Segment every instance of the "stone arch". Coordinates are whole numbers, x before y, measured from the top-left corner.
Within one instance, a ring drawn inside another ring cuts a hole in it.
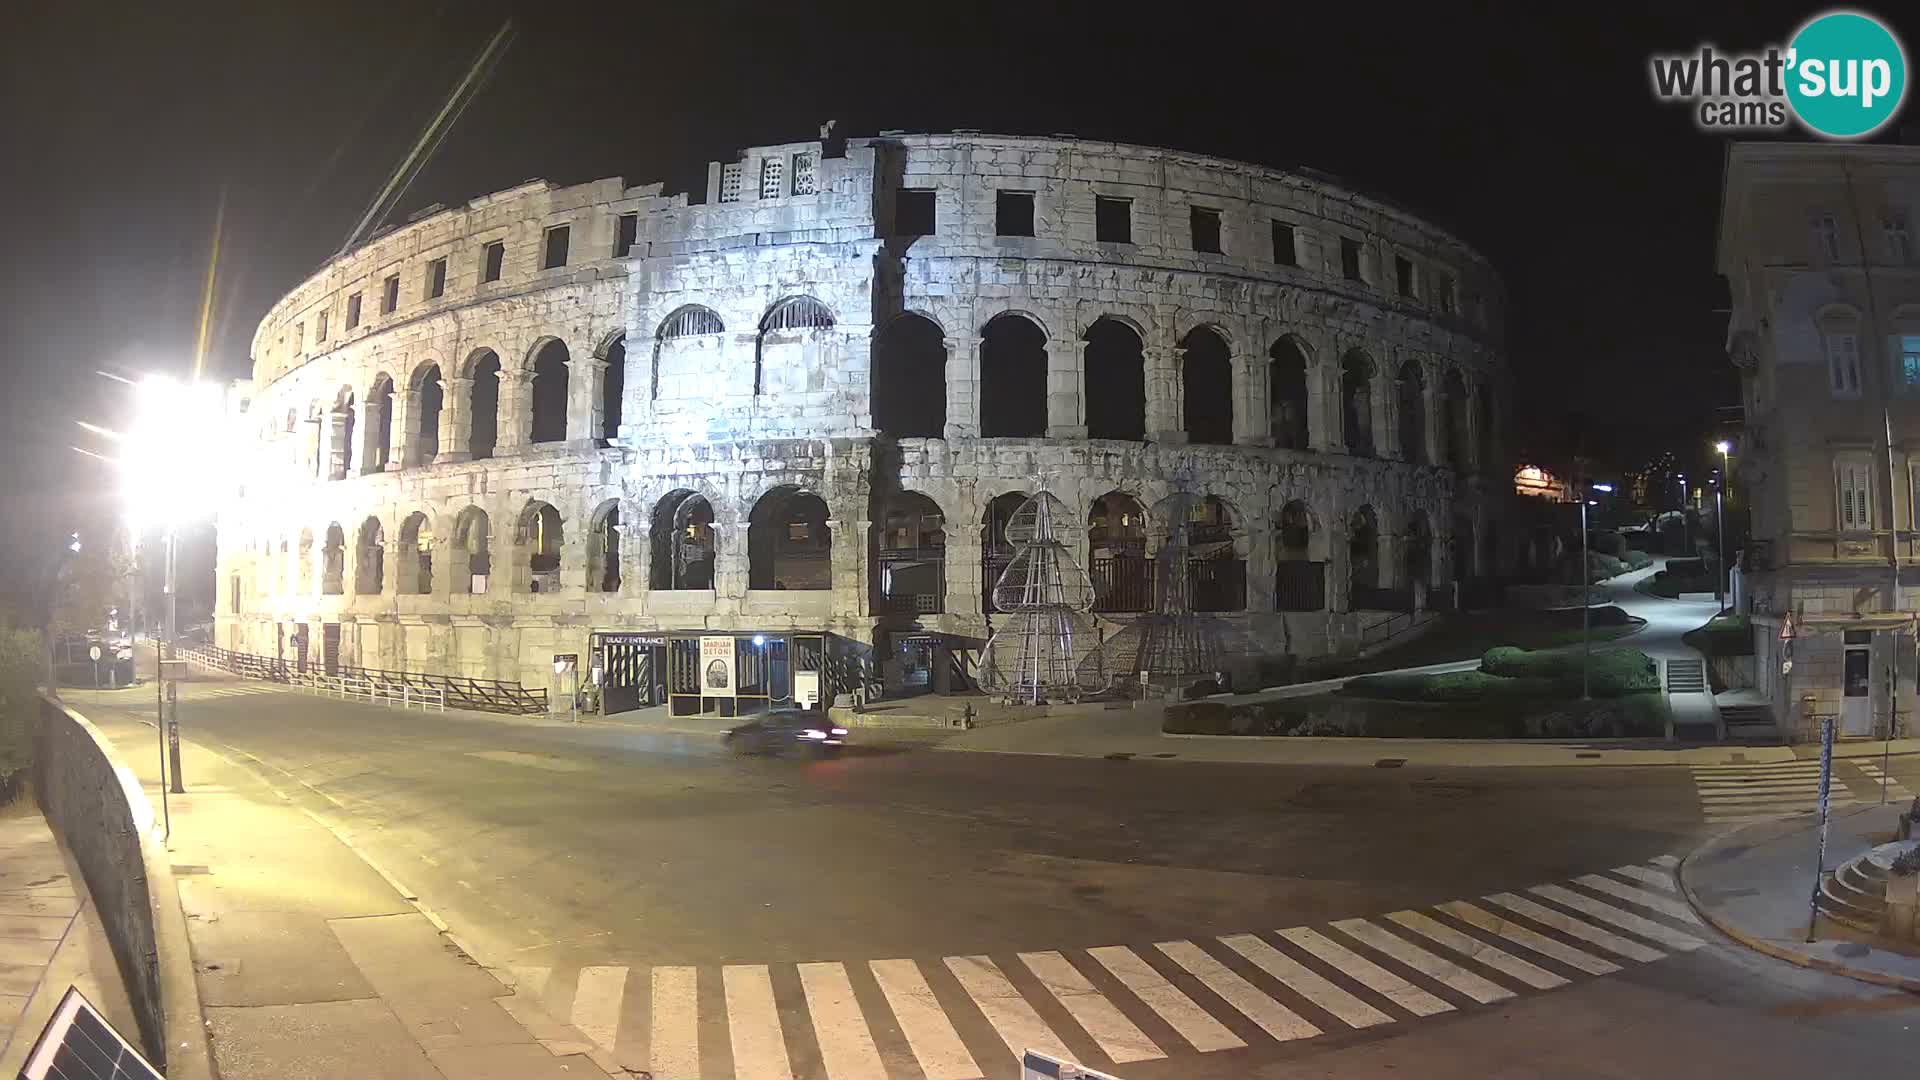
[[[1212,613],[1244,611],[1246,607],[1246,554],[1248,537],[1236,510],[1225,498],[1207,493],[1197,499],[1183,500],[1177,495],[1174,503],[1185,502],[1184,521],[1168,525],[1183,529],[1187,564],[1188,601],[1194,612]]]
[[[356,537],[354,565],[354,595],[377,596],[384,590],[385,576],[385,537],[384,526],[378,517],[370,515],[361,524]]]
[[[591,592],[620,593],[622,585],[621,551],[623,520],[619,499],[609,499],[600,504],[590,517],[587,554],[587,590]]]
[[[725,330],[724,323],[718,314],[710,308],[697,304],[685,304],[673,310],[661,321],[654,334],[649,380],[649,400],[658,400],[661,395],[662,375],[677,352],[687,348],[689,343],[706,342],[718,343]],[[677,371],[666,371],[671,375],[679,375]]]
[[[947,360],[944,331],[933,320],[916,313],[904,313],[887,322],[875,336],[871,354],[870,390],[873,424],[879,431],[901,438],[943,438],[946,421],[946,391],[945,372]]]
[[[342,386],[337,392],[332,406],[327,415],[327,446],[329,458],[326,475],[329,480],[344,480],[351,474],[354,458],[352,446],[356,418],[355,414],[356,400],[352,386]]]
[[[392,459],[392,435],[394,379],[384,371],[377,374],[370,385],[365,406],[366,445],[362,455],[362,472],[369,473],[383,471]]]
[[[516,520],[515,539],[517,551],[516,592],[547,593],[559,591],[564,541],[564,525],[558,510],[549,503],[537,499],[528,501]]]
[[[1411,463],[1430,464],[1426,438],[1426,380],[1420,364],[1411,358],[1401,365],[1396,382],[1398,431],[1402,458]]]
[[[1121,316],[1104,315],[1091,324],[1082,336],[1085,343],[1084,385],[1088,438],[1143,441],[1146,429],[1144,336],[1130,320]]]
[[[530,354],[528,366],[532,374],[530,414],[527,421],[529,442],[534,444],[564,441],[567,437],[569,385],[569,352],[564,342],[554,337],[545,337],[536,345]]]
[[[488,591],[491,575],[491,526],[487,513],[479,507],[471,505],[458,512],[450,538],[450,554],[453,565],[450,581],[451,591],[458,594],[483,594]]]
[[[1403,537],[1403,552],[1404,572],[1407,583],[1417,591],[1422,591],[1432,583],[1434,546],[1432,530],[1426,513],[1422,510],[1415,509],[1408,514]]]
[[[945,517],[940,505],[924,493],[904,489],[887,497],[876,511],[873,528],[873,580],[871,593],[876,613],[910,617],[944,612],[945,550]]]
[[[1381,588],[1381,568],[1379,560],[1380,530],[1378,514],[1371,505],[1362,505],[1349,515],[1347,528],[1348,572],[1351,602],[1349,607],[1358,608],[1365,606],[1367,591]]]
[[[1275,608],[1279,611],[1320,611],[1326,608],[1326,535],[1309,503],[1295,498],[1281,506],[1273,520],[1273,552],[1275,576]]]
[[[796,486],[784,485],[772,488],[756,500],[748,516],[749,589],[825,590],[832,587],[832,555],[830,513],[826,502],[816,494]]]
[[[440,451],[439,431],[444,389],[440,364],[427,360],[416,368],[409,380],[414,409],[412,430],[407,434],[413,448],[412,460],[421,465],[431,464]]]
[[[1204,322],[1190,330],[1181,340],[1182,357],[1183,425],[1191,444],[1229,445],[1233,442],[1234,414],[1232,363],[1229,336],[1221,327]]]
[[[395,593],[406,595],[427,595],[433,591],[433,558],[434,536],[430,520],[426,512],[416,511],[404,518],[400,526],[395,565]]]
[[[1044,437],[1047,425],[1047,333],[1038,319],[1024,312],[1002,312],[986,323],[981,330],[979,390],[978,394],[982,437]]]
[[[999,612],[992,599],[993,589],[1001,574],[1012,561],[1016,549],[1006,534],[1007,526],[1015,512],[1032,496],[1023,490],[997,494],[985,503],[981,517],[982,586],[983,612],[990,615]]]
[[[1117,488],[1095,499],[1089,509],[1087,523],[1089,576],[1093,582],[1096,612],[1142,612],[1151,610],[1153,601],[1152,562],[1148,555],[1148,514],[1138,496]]]
[[[714,585],[716,550],[715,511],[706,495],[687,489],[677,489],[664,495],[653,508],[650,535],[651,590],[713,589]]]
[[[500,377],[502,366],[497,351],[483,347],[471,353],[462,366],[464,377],[470,380],[469,393],[470,397],[468,449],[473,459],[492,458],[498,443]]]
[[[344,595],[344,573],[346,541],[343,529],[339,523],[333,522],[326,527],[322,557],[321,595]]]
[[[1373,426],[1373,381],[1377,370],[1373,359],[1362,349],[1356,348],[1348,351],[1342,359],[1340,388],[1342,435],[1348,453],[1358,456],[1372,456],[1376,453]]]
[[[1268,352],[1270,368],[1268,382],[1270,431],[1276,447],[1295,450],[1308,450],[1310,438],[1310,413],[1309,373],[1312,367],[1310,350],[1297,335],[1287,334],[1275,340]]]

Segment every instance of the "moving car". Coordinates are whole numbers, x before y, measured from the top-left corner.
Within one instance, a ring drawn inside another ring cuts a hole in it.
[[[847,729],[834,725],[825,711],[782,709],[757,716],[729,730],[724,737],[725,746],[738,754],[779,753],[798,750],[822,757],[836,755],[845,744]]]

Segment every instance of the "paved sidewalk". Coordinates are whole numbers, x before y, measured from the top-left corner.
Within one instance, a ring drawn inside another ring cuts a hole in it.
[[[516,1020],[512,992],[468,957],[403,887],[361,857],[317,817],[248,769],[191,742],[182,742],[187,794],[170,796],[171,852],[215,1060],[223,1080],[568,1080],[605,1075],[569,1030],[549,1026],[537,1012]],[[162,809],[150,709],[128,704],[80,706],[135,768],[157,810]]]
[[[1684,895],[1708,923],[1747,947],[1799,965],[1845,975],[1869,982],[1920,992],[1920,957],[1886,950],[1872,943],[1870,938],[1821,917],[1812,943],[1807,942],[1811,894],[1815,884],[1819,826],[1816,814],[1800,814],[1778,821],[1753,825],[1722,835],[1683,859],[1678,875]],[[1898,804],[1835,810],[1830,819],[1825,864],[1829,870],[1893,837],[1896,819],[1905,806]]]
[[[138,1028],[104,930],[81,881],[39,811],[25,800],[0,809],[0,1076],[14,1077],[68,987],[76,986],[130,1042],[139,1044]]]

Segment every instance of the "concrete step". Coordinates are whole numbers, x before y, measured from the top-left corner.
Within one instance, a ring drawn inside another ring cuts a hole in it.
[[[1833,874],[1830,879],[1833,894],[1846,900],[1849,905],[1867,911],[1878,911],[1884,908],[1884,887],[1861,879],[1857,874],[1850,875],[1843,869]]]
[[[1670,693],[1703,692],[1707,687],[1703,660],[1672,660],[1667,662],[1667,688]]]
[[[1866,899],[1842,887],[1836,887],[1834,878],[1830,875],[1822,883],[1818,902],[1822,912],[1840,922],[1866,930],[1877,930],[1881,922],[1881,913],[1884,908],[1883,900],[1878,907],[1868,906]]]

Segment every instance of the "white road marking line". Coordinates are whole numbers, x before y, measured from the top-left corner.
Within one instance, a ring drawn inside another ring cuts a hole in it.
[[[1157,943],[1157,948],[1220,997],[1279,1042],[1321,1035],[1320,1029],[1270,997],[1189,940]]]
[[[1651,865],[1668,869],[1672,869],[1678,866],[1680,862],[1679,857],[1671,854],[1661,854],[1653,857],[1647,861]]]
[[[1221,936],[1220,941],[1275,979],[1350,1026],[1361,1028],[1394,1022],[1394,1018],[1361,1000],[1269,944],[1255,934]]]
[[[792,1080],[792,1073],[768,969],[761,965],[731,965],[722,967],[722,974],[727,1017],[736,1080]]]
[[[1162,1058],[1167,1056],[1150,1038],[1128,1019],[1063,955],[1056,951],[1020,952],[1018,957],[1092,1038],[1112,1061],[1121,1063]]]
[[[1725,784],[1698,783],[1697,788],[1703,798],[1719,799],[1749,795],[1758,796],[1776,796],[1810,791],[1817,792],[1819,784],[1816,778],[1803,781]]]
[[[1511,893],[1495,893],[1485,897],[1488,901],[1600,947],[1620,956],[1643,962],[1650,962],[1666,958],[1666,954],[1602,928],[1591,925],[1559,911]]]
[[[1130,949],[1118,946],[1089,949],[1088,953],[1174,1029],[1198,1051],[1204,1052],[1243,1047],[1245,1043]]]
[[[909,959],[873,960],[869,965],[927,1080],[980,1080],[984,1075],[958,1035],[915,962]]]
[[[620,1019],[628,968],[624,966],[589,966],[580,968],[571,1014],[571,1024],[596,1044],[610,1052],[614,1049]]]
[[[700,1080],[700,1060],[698,1040],[699,1021],[697,1013],[697,969],[693,967],[654,967],[651,973],[650,1071],[655,1080]]]
[[[1407,910],[1386,915],[1388,919],[1453,951],[1537,989],[1552,989],[1567,985],[1569,980],[1433,919],[1423,913]]]
[[[1468,924],[1584,972],[1595,975],[1604,975],[1622,970],[1618,965],[1537,933],[1465,901],[1454,901],[1439,905],[1440,910]]]
[[[508,970],[514,975],[516,994],[523,995],[539,1002],[544,998],[549,984],[552,971],[552,967],[510,966]]]
[[[1428,1016],[1454,1010],[1455,1006],[1410,983],[1402,977],[1381,967],[1337,942],[1309,928],[1301,927],[1278,931],[1279,936],[1336,968],[1346,975],[1418,1016]]]
[[[1613,879],[1594,874],[1586,874],[1573,879],[1579,884],[1664,914],[1679,921],[1698,924],[1699,917],[1688,904],[1675,899],[1621,883]]]
[[[1515,997],[1514,993],[1441,957],[1428,952],[1363,919],[1349,919],[1333,922],[1333,927],[1409,967],[1441,982],[1483,1004]]]
[[[822,1056],[823,1067],[830,1080],[873,1080],[884,1077],[886,1073],[844,967],[838,962],[798,963],[798,970]]]
[[[1692,951],[1704,945],[1703,941],[1690,935],[1556,885],[1533,886],[1529,891],[1671,948],[1683,951]]]
[[[1879,763],[1871,761],[1855,761],[1858,767],[1875,787],[1881,787],[1883,783],[1888,799],[1909,800],[1913,798],[1912,792],[1904,786],[1900,780],[1889,772],[1883,769]]]
[[[1074,1056],[1008,980],[991,958],[984,956],[959,957],[951,956],[943,959],[946,965],[1017,1059],[1027,1049],[1035,1049],[1054,1056],[1071,1060]]]
[[[1636,865],[1629,865],[1614,868],[1613,873],[1627,877],[1670,893],[1677,892],[1671,873],[1669,872]]]

